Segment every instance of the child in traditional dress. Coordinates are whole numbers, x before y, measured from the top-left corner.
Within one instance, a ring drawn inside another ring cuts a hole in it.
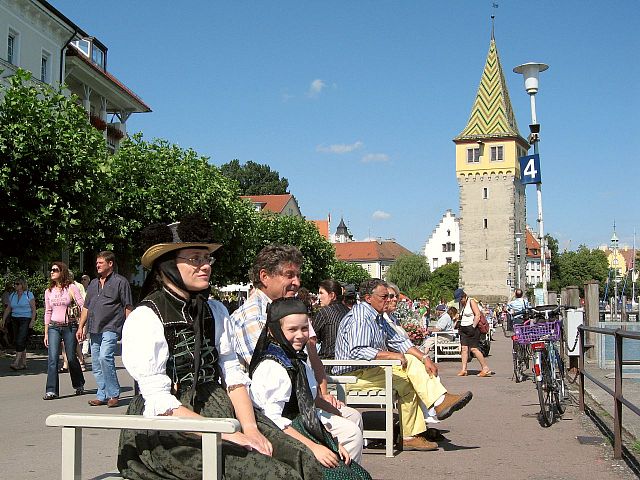
[[[252,379],[250,394],[254,405],[259,408],[278,426],[287,434],[305,444],[313,453],[318,461],[325,467],[323,477],[334,479],[371,479],[370,475],[357,463],[353,461],[347,450],[332,437],[323,425],[315,407],[323,407],[323,400],[316,398],[317,386],[313,371],[306,361],[307,357],[303,350],[309,338],[309,323],[306,305],[296,298],[282,298],[271,303],[267,310],[267,322],[258,341],[249,370]],[[341,421],[341,417],[334,415],[328,421]]]

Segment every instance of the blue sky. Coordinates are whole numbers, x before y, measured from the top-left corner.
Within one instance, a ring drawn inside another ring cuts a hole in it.
[[[640,237],[638,120],[640,109],[640,33],[640,5],[636,0],[603,2],[581,0],[521,2],[476,0],[406,1],[329,0],[308,2],[286,0],[258,1],[139,1],[49,0],[65,15],[108,46],[108,70],[144,99],[154,112],[130,117],[128,131],[142,131],[147,139],[158,137],[197,151],[219,166],[233,159],[266,163],[286,177],[304,215],[313,220],[331,215],[333,231],[342,215],[357,240],[372,237],[393,238],[412,251],[420,250],[447,208],[459,211],[453,138],[465,127],[481,76],[490,41],[491,14],[496,14],[495,37],[521,134],[526,137],[530,120],[529,100],[520,76],[512,73],[513,66],[530,61],[547,62],[549,70],[541,74],[540,93],[536,96],[538,120],[542,127],[540,148],[545,231],[559,239],[561,248],[575,249],[580,243],[593,247],[609,241],[614,220],[621,243],[632,244],[634,228]],[[527,187],[528,219],[535,229],[537,212],[535,186]]]

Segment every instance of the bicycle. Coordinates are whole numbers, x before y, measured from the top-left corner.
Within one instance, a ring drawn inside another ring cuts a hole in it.
[[[529,368],[531,355],[528,345],[517,343],[517,337],[513,331],[513,327],[514,321],[520,324],[524,319],[524,323],[528,322],[527,312],[525,311],[514,315],[507,313],[503,323],[503,329],[505,336],[511,338],[512,343],[513,378],[517,384],[523,381],[528,377],[525,373]]]
[[[534,377],[541,409],[540,413],[541,423],[544,427],[549,427],[554,421],[556,414],[563,415],[566,409],[565,402],[566,396],[565,367],[558,343],[562,338],[562,323],[561,319],[549,321],[549,316],[559,312],[559,307],[553,310],[531,310],[538,318],[542,317],[546,322],[523,325],[514,325],[515,336],[518,344],[529,346],[533,369]]]

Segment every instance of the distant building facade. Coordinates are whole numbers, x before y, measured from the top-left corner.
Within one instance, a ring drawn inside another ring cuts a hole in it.
[[[332,243],[344,243],[353,241],[353,237],[350,233],[345,223],[343,218],[341,218],[340,222],[336,230],[335,234],[332,235],[331,240]]]
[[[337,259],[350,263],[357,264],[367,271],[371,277],[385,279],[389,267],[400,257],[404,255],[410,255],[412,252],[394,241],[385,241],[379,240],[375,241],[358,242],[353,241],[334,244]]]
[[[463,131],[454,139],[456,155],[456,174],[459,187],[460,219],[460,284],[470,295],[491,302],[506,301],[511,295],[516,284],[516,274],[520,272],[520,286],[525,284],[525,256],[516,254],[516,233],[524,233],[526,218],[525,188],[520,182],[519,157],[525,155],[529,147],[528,142],[520,135],[510,100],[494,37],[492,32],[489,50],[481,80],[468,122]]]
[[[428,261],[431,272],[443,265],[460,261],[460,236],[459,221],[451,210],[447,210],[427,241],[424,248],[424,255]]]
[[[89,35],[45,0],[1,0],[0,5],[0,29],[3,46],[0,50],[0,81],[8,85],[7,78],[19,68],[30,71],[34,82],[46,84],[56,88],[63,84],[67,86],[68,92],[76,95],[87,112],[92,125],[103,133],[107,145],[112,152],[116,150],[126,134],[126,123],[131,114],[149,112],[150,108],[134,93],[107,70],[107,47],[96,38]]]
[[[527,287],[535,287],[542,282],[542,278],[543,274],[541,266],[541,246],[536,236],[528,226],[526,229],[526,238],[525,242],[526,248],[526,283]],[[545,253],[547,260],[545,264],[546,270],[546,280],[550,281],[550,274],[549,269],[551,257],[551,253],[548,249]]]

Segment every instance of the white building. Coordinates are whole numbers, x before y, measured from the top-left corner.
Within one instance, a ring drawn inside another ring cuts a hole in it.
[[[8,84],[7,79],[19,68],[30,71],[34,81],[48,84],[55,88],[62,84],[67,85],[67,92],[77,95],[88,114],[92,125],[103,133],[108,146],[114,152],[126,132],[126,121],[132,113],[152,111],[144,102],[121,82],[107,71],[107,47],[96,38],[89,35],[45,0],[0,0],[0,82]]]
[[[459,220],[451,210],[447,210],[427,241],[424,248],[424,254],[428,261],[431,271],[443,265],[454,262],[459,262],[460,258],[460,237]]]

